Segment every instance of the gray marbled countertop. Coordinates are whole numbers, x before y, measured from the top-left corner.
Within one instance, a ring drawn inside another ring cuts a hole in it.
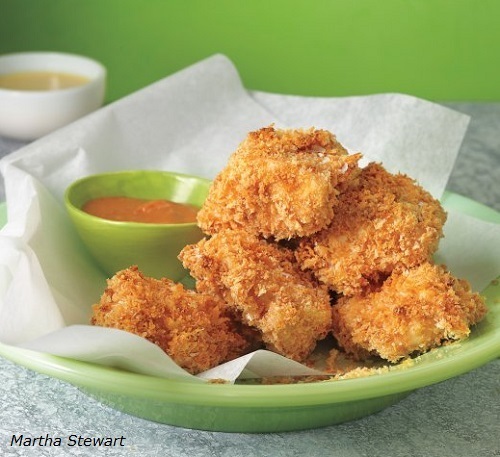
[[[182,456],[256,456],[289,457],[306,455],[312,457],[336,455],[346,457],[377,456],[436,456],[447,457],[500,456],[500,358],[464,375],[416,391],[400,402],[374,415],[353,422],[308,431],[254,435],[195,431],[150,422],[118,412],[91,399],[74,387],[63,382],[31,371],[0,358],[0,456],[36,456],[95,455],[118,456],[124,455],[173,457]],[[500,104],[448,103],[444,105],[472,116],[472,120],[447,188],[500,211]],[[11,436],[22,432],[35,436],[47,433],[60,436],[72,434],[91,436],[122,435],[126,437],[126,446],[99,450],[95,448],[75,448],[71,450],[54,447],[21,448],[9,446]],[[0,157],[20,147],[22,143],[0,138]],[[3,200],[3,190],[0,184],[0,201]]]

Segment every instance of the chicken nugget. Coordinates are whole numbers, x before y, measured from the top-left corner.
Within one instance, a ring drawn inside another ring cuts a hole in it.
[[[224,230],[207,239],[202,240],[196,244],[185,247],[179,257],[185,266],[197,281],[197,290],[218,297],[227,304],[244,324],[258,329],[267,348],[294,360],[303,361],[313,350],[317,341],[325,337],[329,331],[331,323],[331,313],[328,293],[325,287],[319,286],[310,275],[302,271],[295,265],[292,253],[242,230]]]
[[[396,362],[415,353],[422,353],[432,348],[440,346],[443,342],[464,339],[469,335],[471,326],[479,322],[488,313],[483,298],[478,294],[472,292],[468,282],[454,277],[442,266],[425,263],[415,268],[392,274],[379,291],[371,292],[361,296],[343,297],[332,307],[333,321],[333,334],[343,349],[348,353],[361,360],[373,355],[377,355],[391,362]]]
[[[267,238],[272,237],[277,240],[312,234],[327,226],[332,219],[339,191],[349,181],[359,168],[357,164],[362,154],[349,154],[330,132],[323,130],[276,130],[272,126],[250,133],[230,158],[227,165],[213,181],[207,198],[198,214],[198,224],[205,233],[213,234],[223,229],[243,229]]]
[[[108,281],[106,289],[99,302],[93,306],[92,324],[100,326],[120,329],[143,337],[162,348],[178,365],[193,374],[204,371],[241,355],[250,347],[249,341],[237,332],[237,328],[225,314],[224,307],[210,296],[187,290],[180,284],[176,284],[165,278],[159,280],[145,276],[134,266],[119,272]]]
[[[407,175],[389,173],[380,164],[372,163],[363,169],[354,183],[340,195],[335,217],[327,228],[316,234],[302,240],[296,252],[296,256],[302,268],[312,270],[318,279],[335,291],[347,295],[359,294],[362,290],[385,279],[393,270],[413,267],[431,259],[442,236],[442,228],[446,219],[446,214],[439,202]]]

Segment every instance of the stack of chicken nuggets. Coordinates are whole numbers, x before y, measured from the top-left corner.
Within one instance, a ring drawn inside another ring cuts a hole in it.
[[[432,264],[432,255],[437,249],[446,215],[438,201],[407,176],[390,174],[380,164],[372,163],[361,169],[358,163],[362,154],[350,154],[329,131],[313,129],[281,130],[270,126],[248,134],[213,183],[206,200],[198,215],[198,224],[207,236],[197,244],[184,247],[179,257],[196,281],[196,292],[183,290],[182,296],[199,296],[203,306],[185,307],[205,321],[196,334],[191,318],[189,328],[171,319],[148,321],[147,330],[137,331],[137,325],[122,317],[127,306],[121,307],[117,318],[108,319],[111,308],[118,306],[113,298],[116,278],[111,279],[100,304],[94,306],[93,324],[113,326],[137,333],[157,343],[182,366],[194,373],[262,346],[301,363],[309,357],[319,341],[332,333],[340,348],[358,361],[375,355],[393,362],[467,336],[472,325],[480,321],[487,312],[483,299],[471,290],[468,282],[454,278],[444,267]],[[175,334],[187,333],[198,362],[187,361],[184,351],[161,343],[158,333],[170,335]],[[142,294],[139,301],[149,308],[159,308]],[[136,279],[142,284],[148,280],[132,269]],[[175,287],[167,280],[163,280],[166,287]],[[208,346],[210,337],[216,342]]]
[[[484,302],[478,294],[472,293],[468,284],[455,278],[441,266],[432,265],[432,257],[438,246],[446,216],[439,202],[407,176],[391,174],[379,164],[371,163],[364,168],[357,166],[361,154],[349,154],[330,132],[322,130],[279,130],[269,127],[249,134],[215,180],[205,203],[198,216],[199,225],[211,238],[184,249],[180,257],[197,281],[198,290],[220,297],[233,312],[235,318],[259,330],[267,347],[295,360],[303,361],[330,330],[343,350],[358,359],[376,355],[395,362],[414,353],[423,352],[448,340],[464,338],[468,335],[470,326],[478,322],[486,313]],[[337,297],[333,304],[330,295]]]

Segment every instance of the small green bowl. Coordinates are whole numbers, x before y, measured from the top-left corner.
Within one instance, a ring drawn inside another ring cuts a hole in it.
[[[88,214],[81,209],[86,202],[95,198],[110,196],[122,196],[149,199],[165,199],[180,203],[186,203],[201,207],[208,192],[210,181],[202,178],[173,172],[146,170],[135,170],[104,173],[88,176],[74,182],[66,190],[64,200],[70,217],[82,240],[96,261],[108,276],[112,276],[118,271],[136,264],[144,274],[156,278],[167,277],[177,282],[188,274],[177,257],[184,246],[198,242],[203,235],[196,223],[166,224],[112,221]]]

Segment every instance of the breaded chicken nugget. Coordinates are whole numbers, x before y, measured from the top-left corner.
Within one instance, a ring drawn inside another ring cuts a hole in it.
[[[302,361],[313,351],[317,341],[325,337],[329,331],[331,323],[331,311],[327,289],[319,286],[309,276],[294,265],[292,253],[244,231],[225,230],[218,233],[209,239],[203,239],[197,244],[185,247],[179,257],[185,266],[197,280],[197,289],[201,292],[219,297],[237,314],[244,324],[257,328],[262,334],[262,339],[268,348],[291,359]]]
[[[230,158],[227,165],[215,179],[204,204],[198,214],[198,224],[205,233],[213,234],[223,229],[243,229],[267,238],[272,237],[277,240],[312,234],[328,225],[333,216],[339,190],[352,176],[359,169],[357,165],[361,154],[349,154],[330,132],[323,130],[276,130],[272,126],[250,133]]]
[[[243,354],[250,345],[244,337],[238,334],[230,319],[225,315],[223,307],[209,296],[186,290],[181,284],[176,284],[165,278],[160,280],[145,277],[135,266],[121,271],[108,280],[107,287],[98,304],[93,305],[92,325],[121,329],[143,337],[162,348],[177,364],[193,374],[206,370]]]
[[[438,201],[406,175],[389,173],[380,164],[372,163],[362,170],[356,182],[340,195],[335,217],[329,227],[310,237],[302,240],[296,252],[296,257],[302,268],[312,270],[319,280],[325,283],[334,291],[348,295],[357,294],[370,285],[384,280],[393,270],[413,267],[429,260],[437,248],[439,240],[442,236],[442,227],[446,219],[446,214]]]
[[[477,293],[472,293],[468,282],[454,277],[441,266],[425,263],[415,268],[392,274],[378,292],[370,292],[363,296],[343,297],[332,307],[333,321],[333,333],[342,348],[360,360],[372,355],[377,355],[392,362],[396,362],[415,353],[422,353],[447,341],[464,339],[470,334],[470,326],[479,322],[488,313],[484,301]]]

